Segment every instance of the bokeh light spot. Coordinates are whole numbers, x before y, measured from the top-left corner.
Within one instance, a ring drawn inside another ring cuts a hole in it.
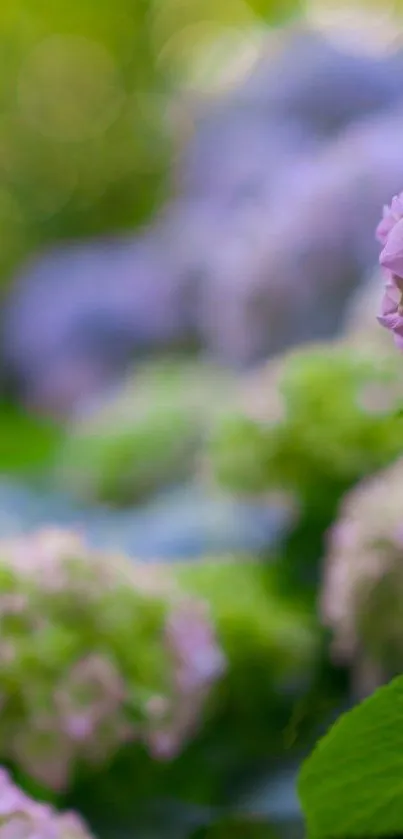
[[[23,118],[41,134],[62,141],[82,141],[104,132],[117,118],[124,96],[112,56],[100,43],[78,36],[53,35],[36,46],[21,69],[18,86],[19,109]]]
[[[394,3],[387,0],[382,3],[374,3],[370,0],[351,2],[342,0],[308,0],[306,7],[306,17],[309,24],[325,32],[330,39],[352,51],[359,53],[380,54],[386,52],[396,44],[397,26]]]

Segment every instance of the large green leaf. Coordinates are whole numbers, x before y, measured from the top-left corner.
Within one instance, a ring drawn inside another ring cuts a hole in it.
[[[325,737],[321,740],[302,768],[299,781],[299,792],[306,820],[308,839],[352,839],[356,837],[391,836],[403,832],[403,677],[398,677],[387,686],[380,689],[368,699],[340,718]]]
[[[4,402],[0,408],[0,472],[5,473],[34,474],[47,468],[60,444],[61,430],[55,423],[37,418],[29,415],[22,410]]]

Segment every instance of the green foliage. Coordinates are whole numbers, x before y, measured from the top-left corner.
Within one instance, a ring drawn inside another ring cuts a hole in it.
[[[165,483],[188,477],[194,471],[196,455],[200,450],[209,420],[219,411],[232,387],[231,376],[198,363],[166,361],[146,364],[138,371],[117,396],[104,403],[92,413],[81,418],[69,428],[57,458],[55,478],[61,486],[84,498],[115,502],[129,501],[143,496]]]
[[[310,612],[298,598],[283,598],[277,590],[276,572],[260,562],[249,559],[206,559],[202,562],[191,564],[174,564],[172,572],[183,588],[205,599],[209,602],[222,645],[233,667],[245,667],[251,658],[261,657],[262,662],[270,660],[270,670],[265,678],[278,687],[291,675],[302,676],[308,672],[318,650],[315,622]]]
[[[213,714],[207,718],[199,734],[173,763],[158,763],[136,748],[121,750],[112,767],[76,788],[66,804],[79,808],[102,835],[114,837],[117,825],[122,824],[122,832],[129,836],[131,826],[142,836],[142,819],[151,821],[152,836],[193,837],[192,822],[221,835],[232,825],[244,835],[268,831],[272,820],[278,821],[278,786],[275,779],[271,790],[268,776],[277,770],[277,758],[295,758],[301,746],[311,742],[319,720],[327,716],[329,709],[322,706],[318,694],[313,691],[307,697],[307,688],[316,675],[319,641],[313,618],[297,600],[292,601],[280,596],[277,590],[274,570],[247,558],[236,561],[210,558],[201,563],[173,565],[170,569],[181,590],[208,601],[220,643],[229,661],[228,672],[219,685]],[[293,794],[294,766],[289,790],[285,789],[285,812],[280,817],[286,821],[298,819]],[[186,830],[186,808],[197,809]],[[303,705],[296,721],[293,711],[300,697]],[[261,799],[257,802],[253,794],[253,779],[257,777],[256,786]],[[180,818],[183,804],[185,808],[185,826]],[[110,825],[110,832],[103,833],[106,824]],[[160,825],[159,802],[163,809]],[[266,768],[263,784],[262,765]],[[146,827],[143,835],[151,835]]]
[[[143,219],[154,205],[167,158],[168,149],[162,121],[165,92],[157,73],[149,32],[149,3],[120,0],[113,5],[86,0],[79,4],[58,0],[54,4],[11,1],[0,13],[0,43],[1,65],[0,97],[2,116],[0,127],[2,186],[0,197],[0,215],[3,230],[0,269],[3,274],[31,249],[61,237],[84,236],[129,226]]]
[[[380,837],[403,833],[403,805],[402,788],[403,766],[403,678],[399,677],[339,719],[330,731],[317,745],[314,751],[305,763],[300,774],[299,791],[307,825],[308,839],[345,839],[349,837]]]
[[[296,491],[301,498],[321,497],[332,486],[345,488],[363,476],[392,461],[403,449],[403,424],[396,411],[403,397],[403,375],[399,358],[373,356],[352,351],[348,345],[325,344],[292,352],[279,362],[269,365],[256,380],[256,389],[261,402],[258,419],[254,419],[253,396],[246,390],[244,416],[230,416],[220,423],[211,444],[212,460],[218,479],[235,490],[260,492],[272,487]],[[277,406],[273,415],[273,403]]]
[[[312,613],[298,597],[283,596],[278,590],[276,569],[246,558],[238,560],[206,558],[202,563],[174,565],[173,573],[183,589],[207,600],[210,606],[221,645],[232,665],[222,689],[224,708],[217,735],[224,742],[228,739],[235,753],[241,751],[242,755],[262,757],[278,752],[290,745],[289,728],[295,702],[312,686],[321,648],[320,634]],[[320,702],[316,696],[316,720],[303,720],[292,745],[298,745],[321,715]]]
[[[234,817],[229,817],[216,821],[209,826],[200,828],[190,835],[190,839],[278,839],[279,833],[271,826],[263,820],[250,818]]]

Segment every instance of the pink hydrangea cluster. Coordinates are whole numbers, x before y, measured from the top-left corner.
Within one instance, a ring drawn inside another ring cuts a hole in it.
[[[385,206],[383,210],[383,216],[376,230],[376,235],[383,247],[380,257],[380,264],[383,269],[385,280],[385,287],[381,307],[381,311],[378,317],[379,323],[393,333],[396,346],[403,351],[403,192],[393,198],[390,206]]]
[[[390,467],[357,485],[344,499],[337,521],[330,530],[324,565],[320,607],[323,623],[333,631],[333,653],[344,662],[352,663],[364,652],[374,658],[383,660],[386,651],[398,651],[399,660],[403,663],[403,529],[401,519],[403,504],[403,459],[399,459]]]
[[[213,623],[203,602],[185,597],[162,566],[139,566],[125,558],[93,552],[74,532],[47,530],[0,544],[0,758],[14,761],[39,782],[59,792],[67,788],[77,762],[98,765],[109,759],[123,744],[132,741],[144,742],[157,759],[173,758],[198,727],[211,689],[224,670],[226,661],[216,639]]]
[[[93,653],[79,659],[57,678],[49,689],[49,700],[46,706],[38,707],[35,695],[35,684],[27,692],[27,704],[34,709],[10,738],[9,756],[33,777],[45,785],[57,791],[67,789],[76,761],[84,761],[88,764],[101,764],[114,754],[120,745],[134,739],[135,731],[125,711],[125,702],[128,692],[127,685],[120,671],[108,655]]]
[[[78,816],[73,813],[59,813],[49,806],[33,800],[14,784],[6,771],[0,768],[0,839],[91,839],[91,834]]]

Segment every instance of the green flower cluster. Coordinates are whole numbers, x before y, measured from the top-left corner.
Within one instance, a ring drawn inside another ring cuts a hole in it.
[[[371,352],[368,345],[361,351],[352,340],[299,348],[270,363],[247,382],[238,405],[229,416],[218,422],[211,444],[211,454],[214,470],[219,480],[236,491],[260,493],[273,488],[294,492],[304,501],[314,500],[317,505],[327,492],[336,489],[338,494],[357,480],[392,461],[403,449],[403,425],[399,413],[403,400],[403,373],[400,361],[387,352]]]
[[[143,364],[116,395],[95,407],[92,412],[74,421],[67,432],[56,462],[56,481],[79,497],[116,502],[128,501],[144,496],[162,484],[191,476],[211,418],[216,416],[233,391],[233,381],[229,374],[209,365],[196,362],[171,360]]]

